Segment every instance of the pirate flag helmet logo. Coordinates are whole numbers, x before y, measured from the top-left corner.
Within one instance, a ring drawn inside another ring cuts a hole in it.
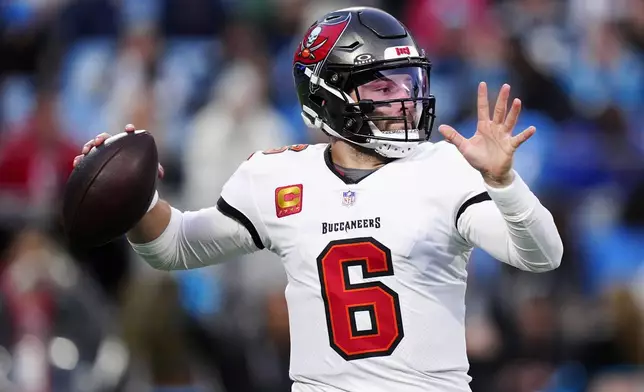
[[[350,14],[343,18],[335,18],[331,20],[324,20],[311,26],[300,43],[295,54],[294,62],[298,62],[307,65],[319,63],[327,57],[342,34],[350,19]]]

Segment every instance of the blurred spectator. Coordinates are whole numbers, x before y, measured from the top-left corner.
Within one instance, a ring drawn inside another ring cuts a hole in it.
[[[159,277],[155,279],[149,279],[136,285],[131,285],[124,291],[123,322],[124,337],[133,354],[133,358],[138,368],[149,374],[149,382],[156,387],[191,385],[194,381],[191,369],[191,362],[185,330],[182,327],[182,311],[178,304],[176,286],[168,277]]]
[[[62,41],[63,44],[67,45],[76,41],[92,37],[113,36],[117,34],[119,26],[119,10],[117,2],[106,0],[65,0],[65,6],[61,9],[59,17],[55,26],[55,31]]]
[[[107,361],[128,365],[127,389],[137,391],[178,384],[207,391],[289,391],[288,367],[289,355],[287,311],[284,294],[287,279],[277,257],[264,251],[212,268],[159,275],[138,261],[131,269],[128,243],[122,238],[97,249],[57,249],[59,197],[81,143],[101,132],[118,133],[129,122],[154,133],[166,174],[159,191],[179,208],[194,209],[213,206],[227,177],[253,152],[289,144],[326,142],[327,136],[303,125],[292,78],[293,52],[304,31],[322,12],[354,5],[383,7],[403,19],[432,61],[431,89],[437,98],[437,123],[451,123],[467,137],[475,131],[475,87],[482,79],[490,85],[490,99],[494,100],[501,84],[507,82],[524,105],[516,132],[534,124],[538,133],[518,151],[514,167],[553,214],[566,245],[563,266],[554,273],[534,276],[506,267],[480,250],[474,252],[469,266],[467,335],[473,391],[616,392],[642,390],[643,381],[644,241],[644,0],[384,0],[354,1],[269,0],[253,1],[209,0],[67,0],[43,1],[17,0],[0,5],[0,253],[6,249],[0,306],[0,390],[9,391],[16,378],[3,370],[16,352],[12,338],[23,308],[36,314],[54,303],[64,310],[57,318],[44,311],[41,350],[55,327],[72,330],[81,337],[69,338],[81,353],[100,340],[90,329],[119,322],[132,352],[132,361],[117,359],[122,346],[107,338]],[[70,279],[98,288],[61,293],[57,291],[20,291],[15,284],[29,264],[56,282],[62,269]],[[83,305],[64,306],[87,298],[97,309],[106,308],[109,322],[76,318]],[[84,374],[80,360],[76,371],[56,370],[53,380],[66,391],[70,373]],[[82,269],[51,267],[73,261]],[[59,346],[70,348],[68,340],[55,340]],[[42,371],[49,359],[37,358]],[[431,141],[442,139],[435,131]]]
[[[224,183],[243,161],[252,153],[258,150],[265,150],[289,144],[290,127],[284,118],[270,105],[268,80],[263,77],[264,70],[270,68],[270,61],[262,51],[261,42],[255,31],[244,25],[232,25],[226,36],[225,49],[227,61],[213,89],[212,100],[205,105],[195,116],[192,124],[185,163],[186,181],[184,192],[184,200],[190,208],[202,208],[214,205]]]
[[[58,116],[59,98],[54,82],[43,78],[38,86],[34,110],[25,123],[8,130],[3,136],[0,146],[0,215],[2,219],[1,231],[4,238],[0,243],[5,243],[11,239],[11,230],[18,230],[25,226],[42,228],[58,240],[64,241],[59,220],[63,191],[68,177],[72,170],[73,159],[78,154],[80,146],[61,129]],[[128,258],[124,242],[116,241],[93,250],[79,249],[68,249],[80,262],[85,272],[98,281],[110,298],[116,299],[119,288],[127,268]]]
[[[60,207],[60,199],[68,176],[71,172],[73,159],[78,153],[78,146],[65,137],[59,128],[57,116],[57,94],[51,87],[42,85],[38,90],[35,109],[26,123],[5,133],[0,148],[0,194],[2,198],[1,209],[5,224],[15,220],[20,221],[27,220],[47,226]]]
[[[111,95],[106,106],[108,122],[108,129],[118,132],[128,123],[136,124],[140,129],[149,129],[154,133],[158,144],[163,148],[163,136],[159,129],[159,124],[154,123],[152,111],[155,98],[152,88],[156,75],[154,71],[158,57],[159,47],[154,31],[145,29],[129,28],[121,39],[115,64],[111,71],[110,79],[114,81],[111,88]]]
[[[211,36],[220,34],[222,28],[225,24],[226,17],[230,16],[231,12],[226,6],[236,6],[235,2],[231,2],[226,0],[157,0],[162,6],[160,25],[160,31],[164,34],[171,36]]]
[[[608,105],[613,104],[618,106],[627,113],[641,108],[644,103],[644,70],[642,70],[642,56],[634,52],[619,35],[619,32],[614,24],[603,23],[588,27],[582,32],[584,36],[578,47],[574,48],[570,64],[563,76],[565,85],[569,90],[576,109],[582,114],[591,116],[606,109]]]
[[[224,45],[224,63],[210,101],[197,113],[191,126],[185,161],[186,182],[184,188],[183,200],[187,208],[195,209],[213,206],[225,181],[251,153],[290,144],[292,132],[288,123],[270,104],[268,80],[263,77],[264,70],[271,67],[256,30],[245,24],[233,24],[226,31]],[[215,305],[214,314],[196,314],[195,326],[219,325],[218,330],[205,333],[209,342],[210,360],[220,366],[225,359],[218,359],[220,353],[226,352],[224,341],[235,342],[243,346],[242,362],[249,381],[257,390],[290,391],[290,380],[286,377],[288,362],[288,345],[285,346],[283,325],[274,318],[284,317],[284,311],[279,307],[283,304],[284,273],[278,259],[267,251],[239,258],[219,267],[216,271],[193,271],[177,274],[180,286],[193,285],[203,287],[201,295],[214,295],[214,291],[224,293],[223,303]],[[238,315],[235,319],[230,319],[229,314]]]
[[[114,319],[115,313],[102,294],[75,264],[66,252],[55,244],[53,240],[40,230],[28,229],[19,233],[12,242],[7,252],[0,259],[3,269],[0,281],[0,301],[2,305],[3,326],[0,336],[0,351],[4,354],[1,359],[0,384],[6,381],[16,387],[15,391],[30,392],[87,389],[91,390],[113,389],[122,384],[128,365],[128,351],[118,337],[118,330]],[[4,384],[2,390],[11,390]]]

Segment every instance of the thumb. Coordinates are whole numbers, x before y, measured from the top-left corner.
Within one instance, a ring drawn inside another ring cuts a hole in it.
[[[466,139],[452,127],[447,125],[441,125],[439,128],[439,132],[443,135],[446,141],[454,145],[459,148]]]
[[[136,131],[136,127],[132,124],[127,124],[125,127],[125,132],[132,132]]]

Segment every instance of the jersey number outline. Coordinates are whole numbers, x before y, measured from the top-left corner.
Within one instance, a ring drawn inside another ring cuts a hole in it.
[[[299,152],[304,150],[310,145],[308,144],[293,144],[295,145],[284,146],[279,148],[275,148],[267,150],[262,151],[260,152],[264,155],[269,155],[278,154],[287,151]],[[251,159],[255,154],[257,152],[253,152],[248,156],[247,161]]]
[[[267,155],[269,155],[281,153],[287,151],[299,152],[304,150],[310,145],[306,144],[294,144],[296,145],[283,146],[283,147],[262,151],[262,154]]]
[[[371,237],[357,238],[331,241],[317,257],[317,261],[322,297],[324,303],[330,346],[343,358],[348,361],[358,359],[391,355],[404,336],[399,297],[395,291],[380,281],[375,281],[353,284],[349,281],[349,266],[361,266],[363,279],[390,276],[394,274],[392,258],[390,249]],[[358,330],[357,319],[358,311],[369,316],[371,323],[371,330]]]

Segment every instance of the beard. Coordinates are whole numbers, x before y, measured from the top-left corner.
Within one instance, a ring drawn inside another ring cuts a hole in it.
[[[407,120],[406,124],[403,120],[390,120],[374,121],[374,123],[383,134],[400,134],[404,135],[406,131],[412,132],[410,131],[416,130],[416,122],[411,114],[410,116],[407,116]]]

